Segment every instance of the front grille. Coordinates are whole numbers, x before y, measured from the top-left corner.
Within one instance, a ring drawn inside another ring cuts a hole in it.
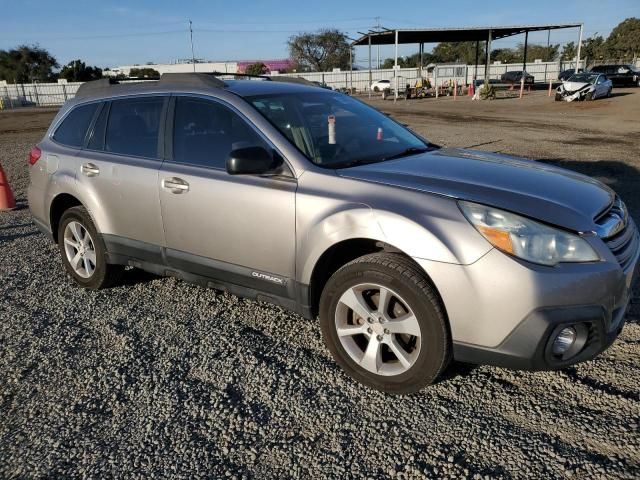
[[[611,208],[597,219],[598,228],[598,234],[605,242],[614,255],[624,271],[630,267],[637,253],[640,243],[640,239],[638,231],[633,219],[629,216],[625,204],[617,197]]]

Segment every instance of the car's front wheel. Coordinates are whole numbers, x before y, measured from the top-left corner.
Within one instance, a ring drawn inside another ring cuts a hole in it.
[[[321,296],[320,313],[321,328],[326,345],[339,365],[351,376],[363,384],[379,390],[395,394],[412,393],[433,382],[448,364],[451,349],[449,329],[438,296],[425,275],[411,260],[398,254],[380,253],[361,257],[349,263],[336,272],[327,283]]]
[[[85,208],[79,206],[68,209],[62,216],[58,231],[58,241],[62,259],[66,269],[75,282],[82,287],[90,289],[98,289],[110,286],[119,280],[123,270],[122,266],[108,264],[106,260],[106,249],[103,241]]]

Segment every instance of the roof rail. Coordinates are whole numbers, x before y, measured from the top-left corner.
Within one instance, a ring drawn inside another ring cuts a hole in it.
[[[118,84],[118,89],[126,86],[138,89],[150,84],[169,85],[177,87],[197,87],[222,88],[226,86],[224,82],[212,74],[204,73],[164,73],[160,78],[148,79],[139,82],[123,83],[114,78],[105,78],[84,83],[77,89],[76,97],[85,97],[100,94],[109,94],[113,92],[111,89]]]
[[[257,75],[242,73],[236,73],[226,72],[214,71],[210,73],[216,76],[231,76],[235,77],[252,78],[257,78],[267,80],[271,79],[270,78],[270,77],[266,75]]]
[[[223,88],[228,85],[217,76],[222,75],[229,75],[254,78],[259,78],[269,81],[292,83],[304,85],[315,86],[312,82],[300,77],[274,76],[264,76],[244,74],[236,74],[219,72],[205,73],[197,73],[163,73],[159,79],[148,79],[145,81],[129,83],[122,83],[114,78],[105,78],[84,83],[79,87],[75,96],[79,98],[101,94],[106,95],[113,94],[113,88],[117,85],[119,90],[124,87],[130,87],[137,91],[146,89],[149,84],[155,85],[168,86],[187,88],[191,87],[210,88]]]
[[[229,76],[249,78],[256,78],[263,79],[268,81],[272,81],[289,83],[293,83],[312,86],[317,86],[312,82],[307,80],[302,77],[294,77],[275,75],[277,76],[265,75],[255,75],[243,73],[233,73],[213,71],[212,74],[218,76],[228,75]]]
[[[215,76],[215,73],[165,73],[161,75],[159,82],[160,85],[171,84],[175,84],[176,86],[187,87],[199,87],[222,88],[226,86],[225,82]]]
[[[100,91],[109,89],[111,86],[120,83],[114,78],[102,78],[102,79],[90,81],[84,83],[80,85],[74,97],[82,97],[91,95]]]
[[[290,83],[313,86],[318,86],[310,81],[302,77],[296,76],[298,77],[278,76],[273,76],[269,78],[272,81]]]

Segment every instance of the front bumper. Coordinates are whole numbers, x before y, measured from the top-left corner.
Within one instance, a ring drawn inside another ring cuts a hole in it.
[[[597,239],[592,240],[600,243],[599,248],[603,261],[590,264],[562,264],[555,267],[538,267],[512,258],[496,250],[491,251],[472,265],[447,265],[416,259],[431,277],[442,298],[449,320],[453,342],[453,357],[458,361],[528,370],[547,370],[560,368],[593,358],[610,346],[622,329],[634,286],[638,282],[640,249],[636,250],[633,260],[623,270],[603,243]],[[576,354],[564,360],[552,354],[551,343],[560,329],[572,325],[581,325],[582,331],[588,331],[585,343]]]
[[[469,363],[491,365],[522,370],[552,370],[592,359],[610,346],[622,330],[626,308],[617,311],[611,320],[607,320],[607,313],[601,306],[588,306],[557,308],[547,308],[534,311],[522,322],[517,327],[501,345],[495,348],[489,348],[454,342],[453,347],[454,358],[458,361]],[[566,360],[562,360],[552,353],[551,346],[556,334],[566,326],[585,325],[588,332],[585,344],[577,354]],[[612,321],[616,324],[614,328],[607,331],[607,324]]]

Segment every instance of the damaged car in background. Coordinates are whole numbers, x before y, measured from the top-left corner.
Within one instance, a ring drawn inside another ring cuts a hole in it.
[[[612,87],[612,82],[604,74],[586,72],[572,75],[569,79],[565,81],[556,89],[555,100],[559,101],[563,100],[569,102],[576,100],[593,100],[597,98],[608,97],[611,95]]]

